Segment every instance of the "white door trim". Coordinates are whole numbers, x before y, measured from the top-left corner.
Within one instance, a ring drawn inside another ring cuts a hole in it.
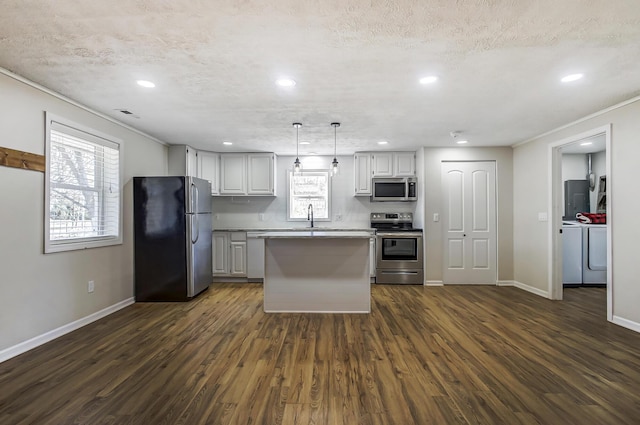
[[[612,270],[612,222],[611,218],[612,204],[612,179],[611,170],[612,166],[611,137],[611,123],[549,144],[548,149],[548,197],[549,220],[548,225],[548,262],[549,266],[548,273],[548,293],[550,299],[561,300],[563,291],[562,278],[562,241],[559,231],[562,226],[562,212],[561,189],[562,184],[561,161],[560,147],[591,137],[601,134],[605,134],[606,148],[607,202],[606,212],[607,218],[607,320],[613,321],[613,294],[614,286]]]

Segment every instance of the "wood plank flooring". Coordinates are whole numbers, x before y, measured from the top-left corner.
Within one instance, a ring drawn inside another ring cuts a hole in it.
[[[265,314],[262,310],[262,287],[258,284],[216,284],[190,303],[139,303],[0,365],[0,424],[316,424],[320,425],[349,424],[638,424],[640,420],[640,335],[606,322],[605,290],[601,288],[565,289],[565,301],[554,302],[509,287],[437,287],[372,285],[372,314]]]

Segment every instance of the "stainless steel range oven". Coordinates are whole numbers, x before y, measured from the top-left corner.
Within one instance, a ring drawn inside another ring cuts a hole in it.
[[[424,284],[422,230],[413,228],[413,213],[371,213],[371,226],[376,229],[376,283],[391,284]]]

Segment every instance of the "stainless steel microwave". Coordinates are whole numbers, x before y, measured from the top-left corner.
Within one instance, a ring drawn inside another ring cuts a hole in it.
[[[372,192],[371,201],[394,201],[398,202],[417,201],[417,182],[416,178],[410,177],[401,177],[397,178],[373,178],[372,183]]]

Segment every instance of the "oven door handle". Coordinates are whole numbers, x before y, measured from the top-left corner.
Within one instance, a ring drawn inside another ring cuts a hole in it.
[[[401,238],[412,238],[423,237],[422,233],[399,232],[378,232],[377,231],[376,236],[386,237]]]

